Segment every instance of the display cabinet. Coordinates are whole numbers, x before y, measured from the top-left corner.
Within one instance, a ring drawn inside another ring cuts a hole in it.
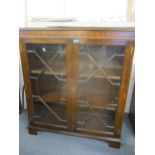
[[[134,28],[77,28],[58,28],[55,27],[51,28],[20,28],[20,50],[25,88],[27,101],[27,107],[29,119],[29,134],[37,134],[38,131],[51,131],[73,135],[108,141],[111,147],[119,147],[120,145],[121,127],[123,119],[126,100],[127,96],[134,51]]]

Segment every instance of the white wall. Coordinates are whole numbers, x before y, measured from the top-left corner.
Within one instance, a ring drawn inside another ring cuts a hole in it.
[[[27,15],[26,11],[27,13],[26,4],[27,0],[20,0],[19,3],[19,7],[20,5],[19,10],[19,27],[27,26],[26,25],[26,13]]]
[[[21,60],[19,63],[19,84],[20,98],[22,103],[22,96],[23,94],[22,95],[23,91],[22,93],[24,84],[23,77],[21,64]],[[26,102],[25,91],[24,94],[24,108],[28,107],[26,106]]]
[[[66,0],[66,16],[72,16],[76,18],[80,21],[89,21],[94,22],[106,21],[110,21],[114,20],[119,21],[125,21],[126,19],[126,14],[127,0]]]
[[[73,17],[77,19],[78,21],[93,22],[112,21],[126,21],[127,0],[27,0],[27,18],[29,23],[31,19],[31,18],[39,16],[44,17]]]
[[[131,103],[133,90],[134,89],[135,77],[135,64],[133,61],[133,64],[131,74],[130,80],[128,93],[126,105],[125,112],[128,113],[129,112]]]

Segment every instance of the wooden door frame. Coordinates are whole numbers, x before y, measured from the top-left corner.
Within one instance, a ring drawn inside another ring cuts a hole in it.
[[[134,42],[132,41],[128,41],[128,42],[125,49],[125,53],[123,67],[122,73],[121,82],[119,93],[118,100],[118,106],[115,119],[115,123],[114,134],[116,137],[120,137],[122,124],[123,123],[125,108],[127,99],[128,91],[129,86],[130,78],[132,67],[134,52]]]
[[[29,76],[29,67],[28,58],[26,52],[26,50],[25,41],[22,39],[19,40],[20,52],[21,64],[23,73],[23,77],[25,90],[26,97],[27,107],[29,122],[29,124],[32,124],[34,121],[33,117],[34,113],[33,104],[32,95],[32,91],[30,81],[28,78]]]
[[[26,53],[26,44],[28,43],[52,44],[62,44],[66,45],[66,76],[68,80],[66,81],[69,83],[70,78],[72,75],[71,71],[69,67],[71,66],[69,60],[72,59],[71,55],[70,55],[72,52],[72,46],[68,40],[69,39],[53,38],[22,38],[19,40],[20,50],[21,63],[22,65],[23,75],[25,91],[27,104],[27,108],[29,121],[29,126],[35,126],[39,125],[34,120],[34,108],[33,104],[32,93],[31,82],[29,78],[30,77],[30,73],[29,66],[28,57]],[[72,121],[70,105],[68,104],[72,103],[69,101],[72,101],[71,96],[67,97],[67,124],[68,130],[71,130],[71,125],[70,125]],[[66,129],[62,127],[63,128],[56,126],[58,127],[53,126],[54,129],[62,129],[66,130]],[[46,124],[42,123],[41,122],[42,126],[47,126]]]
[[[123,67],[122,71],[121,82],[118,94],[118,107],[115,115],[114,130],[113,136],[119,138],[120,136],[121,129],[124,116],[125,107],[127,98],[129,81],[130,81],[130,76],[132,67],[132,63],[134,52],[134,41],[115,39],[80,39],[79,37],[79,43],[73,45],[75,51],[74,52],[76,56],[77,61],[76,65],[75,63],[76,68],[74,68],[77,72],[77,73],[74,73],[74,77],[77,81],[78,79],[78,68],[79,56],[78,57],[79,50],[79,46],[82,45],[94,45],[117,46],[125,46],[125,52]],[[72,114],[73,131],[75,131],[76,130],[77,114],[78,113],[76,103],[76,99],[73,106],[72,104],[72,110],[74,111]],[[83,133],[82,129],[76,132],[80,132]],[[108,132],[107,134],[102,134],[104,135],[108,135],[109,137]],[[94,132],[90,132],[91,135]],[[85,131],[84,131],[85,133],[87,132]]]

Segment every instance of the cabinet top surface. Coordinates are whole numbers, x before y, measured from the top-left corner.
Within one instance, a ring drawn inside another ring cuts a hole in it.
[[[133,31],[135,30],[134,25],[134,23],[127,23],[129,22],[124,23],[120,22],[115,23],[113,22],[109,23],[104,22],[94,23],[82,23],[72,22],[65,23],[67,22],[61,23],[57,23],[59,22],[51,23],[45,22],[43,23],[34,23],[33,25],[26,27],[22,27],[21,26],[20,31],[26,31],[28,30],[33,31],[37,30],[41,31],[44,30],[51,31],[49,30],[60,31],[73,31],[71,30],[78,31],[98,31],[102,30],[115,31]]]

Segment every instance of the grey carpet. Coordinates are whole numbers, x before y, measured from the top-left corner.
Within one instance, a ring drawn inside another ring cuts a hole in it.
[[[101,141],[97,140],[78,137],[65,135],[63,134],[59,134],[44,132],[38,132],[37,136],[28,134],[27,125],[28,127],[28,121],[26,112],[24,111],[19,117],[19,155],[134,155],[134,143],[135,145],[134,136],[130,124],[127,117],[125,119],[123,123],[122,134],[122,145],[120,149],[116,149],[112,148],[109,147],[106,142]]]

